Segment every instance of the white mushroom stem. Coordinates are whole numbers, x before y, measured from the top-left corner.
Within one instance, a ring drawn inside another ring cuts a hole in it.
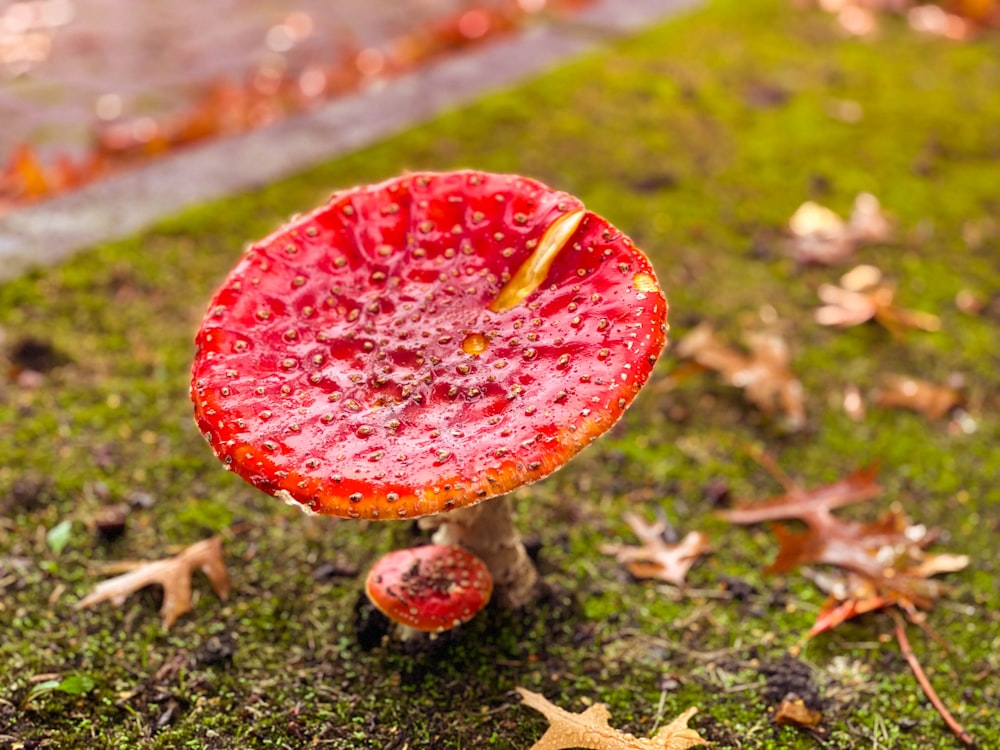
[[[476,505],[431,517],[428,522],[439,525],[433,537],[434,543],[463,547],[480,557],[485,563],[493,577],[494,595],[501,605],[510,608],[521,608],[533,600],[538,579],[537,570],[528,555],[513,520],[511,502],[508,496],[501,496]]]
[[[390,632],[394,639],[403,642],[418,642],[423,639],[432,640],[436,635],[425,632],[401,623],[391,623]]]

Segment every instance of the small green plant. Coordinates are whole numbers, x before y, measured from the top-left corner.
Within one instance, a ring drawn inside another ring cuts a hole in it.
[[[20,704],[22,711],[29,707],[31,703],[41,696],[53,692],[60,692],[71,695],[84,695],[92,691],[97,685],[91,676],[84,674],[75,674],[59,679],[52,679],[37,683],[30,689]]]
[[[46,543],[55,555],[59,555],[69,542],[72,531],[72,522],[69,520],[63,520],[55,526],[48,530],[46,534]]]

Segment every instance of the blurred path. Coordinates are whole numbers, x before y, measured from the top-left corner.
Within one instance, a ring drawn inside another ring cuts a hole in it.
[[[136,119],[137,127],[180,112],[215,83],[252,81],[264,88],[277,73],[295,72],[304,89],[321,85],[316,76],[318,66],[386,43],[416,29],[465,10],[495,6],[496,0],[0,0],[0,161],[18,144],[27,143],[44,155],[63,149],[78,155],[92,143],[95,122]],[[546,0],[520,0],[526,10],[544,7]],[[377,56],[361,63],[378,66]]]
[[[294,174],[327,159],[370,145],[497,89],[510,86],[600,46],[609,40],[626,36],[698,4],[699,0],[594,0],[569,18],[554,17],[453,53],[433,58],[401,75],[386,78],[264,127],[175,150],[69,192],[0,215],[0,283],[34,266],[56,263],[81,249],[135,233],[155,221],[197,203],[217,199]],[[335,0],[350,5],[371,2],[376,8],[409,3],[419,6],[417,0]],[[153,4],[155,0],[120,0]],[[193,0],[172,0],[176,2],[193,5]],[[252,0],[224,0],[233,4]]]

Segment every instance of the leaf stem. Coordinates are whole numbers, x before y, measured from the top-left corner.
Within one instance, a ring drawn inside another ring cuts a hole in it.
[[[906,636],[905,624],[901,617],[893,613],[893,617],[895,621],[895,634],[902,653],[924,693],[941,716],[954,735],[966,745],[971,746],[975,744],[974,739],[952,715],[940,699],[922,668]]]

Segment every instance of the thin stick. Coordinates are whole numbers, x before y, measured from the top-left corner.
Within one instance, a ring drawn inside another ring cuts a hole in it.
[[[955,736],[965,744],[969,746],[976,744],[974,739],[950,713],[938,696],[917,659],[911,647],[905,632],[905,624],[898,615],[893,615],[896,622],[895,634],[902,653],[923,691]]]
[[[752,445],[748,445],[743,448],[748,456],[764,469],[775,480],[789,493],[796,490],[800,489],[787,473],[784,472],[773,457],[765,451],[758,449]]]

